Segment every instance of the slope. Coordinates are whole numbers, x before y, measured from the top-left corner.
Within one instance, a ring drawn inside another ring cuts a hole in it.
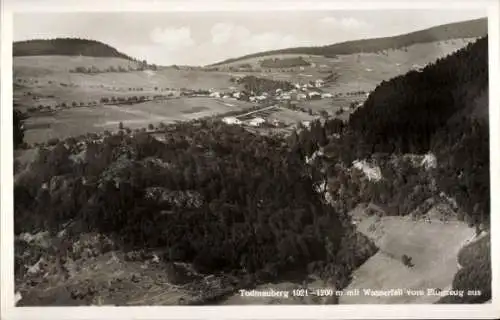
[[[331,200],[340,212],[351,212],[360,203],[380,203],[385,209],[354,220],[360,232],[374,239],[380,251],[354,273],[355,279],[348,288],[370,288],[375,289],[404,288],[425,289],[429,288],[478,289],[484,294],[473,298],[474,302],[487,301],[491,295],[489,267],[489,247],[478,250],[479,257],[467,258],[468,264],[461,270],[457,264],[457,255],[465,240],[489,228],[490,204],[488,115],[488,36],[454,54],[439,60],[419,72],[413,71],[380,84],[370,95],[364,105],[355,112],[344,127],[335,120],[327,121],[323,128],[313,125],[309,132],[304,131],[296,138],[304,141],[300,152],[309,157],[314,151],[316,145],[322,146],[326,157],[321,165],[327,164]],[[432,302],[438,300],[440,296],[431,297],[419,296],[376,299],[372,297],[344,297],[341,302],[351,303],[382,302]],[[371,181],[351,165],[355,159],[365,160],[381,173],[380,178]],[[445,202],[450,207],[441,214],[430,214]],[[404,266],[404,254],[413,258],[414,266]],[[422,159],[435,157],[434,164],[424,167]],[[429,268],[431,261],[440,261],[437,265]],[[420,221],[425,216],[431,223]],[[450,302],[449,298],[438,302]],[[440,216],[435,220],[429,216]]]
[[[255,57],[261,57],[276,54],[297,54],[314,55],[333,56],[341,54],[351,54],[361,52],[376,52],[391,49],[396,49],[406,47],[413,44],[430,42],[444,40],[480,37],[487,34],[487,22],[486,18],[472,20],[442,25],[419,31],[392,37],[388,37],[350,41],[325,46],[315,47],[300,47],[276,50],[256,53],[237,58],[230,59],[213,64],[214,66],[242,60]]]
[[[40,39],[14,42],[13,47],[13,56],[34,56],[55,55],[78,56],[105,57],[109,57],[120,58],[128,60],[135,60],[127,55],[108,45],[98,41],[92,40],[73,38],[56,38],[54,39]]]

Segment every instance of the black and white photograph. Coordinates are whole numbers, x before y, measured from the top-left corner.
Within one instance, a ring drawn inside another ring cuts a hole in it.
[[[1,154],[10,153],[10,164],[2,163],[2,217],[2,233],[9,228],[12,239],[2,241],[2,282],[7,269],[11,271],[12,309],[40,307],[189,307],[268,306],[351,306],[351,311],[366,305],[424,305],[492,307],[492,180],[490,146],[490,95],[492,30],[488,7],[390,8],[315,8],[279,11],[278,1],[270,1],[268,10],[202,10],[97,10],[10,11],[10,37],[2,39],[2,91],[7,80],[11,93],[2,92],[2,117],[9,112],[8,121],[2,119],[2,132],[10,131]],[[5,180],[5,167],[9,165],[10,180]],[[10,191],[9,206],[3,201]]]

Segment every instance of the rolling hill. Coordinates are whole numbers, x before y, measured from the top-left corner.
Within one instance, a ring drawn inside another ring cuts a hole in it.
[[[370,288],[375,289],[404,288],[422,289],[431,288],[475,289],[481,291],[483,295],[473,297],[474,302],[483,302],[490,299],[489,249],[485,247],[477,252],[478,256],[470,257],[470,250],[459,253],[464,243],[474,235],[489,229],[490,203],[488,113],[488,37],[486,36],[447,56],[443,57],[419,70],[413,70],[380,83],[369,95],[364,104],[353,113],[346,124],[336,123],[337,119],[327,121],[324,126],[312,124],[310,129],[293,137],[294,141],[301,141],[298,152],[309,158],[321,151],[326,155],[317,166],[328,168],[329,193],[332,202],[342,212],[349,212],[359,231],[374,241],[380,251],[354,272],[348,289]],[[438,302],[439,297],[403,296],[390,298],[349,296],[340,299],[340,303],[352,303],[451,302],[447,299]],[[364,177],[353,164],[356,160],[367,161],[379,170],[378,178]],[[356,217],[356,206],[363,203],[382,204],[383,209],[376,212],[365,211],[369,217]],[[435,156],[435,164],[426,168],[404,158]],[[413,259],[411,266],[405,266],[404,255]],[[442,205],[448,199],[454,199],[447,210]]]
[[[299,47],[260,52],[226,60],[216,63],[210,66],[216,66],[245,60],[250,58],[261,57],[280,54],[291,54],[318,55],[330,57],[334,57],[337,55],[344,55],[362,52],[377,52],[390,49],[399,49],[415,44],[456,39],[481,37],[487,34],[487,18],[482,18],[473,20],[442,25],[423,30],[397,36],[358,40],[343,42],[331,45],[315,47]]]
[[[120,58],[127,60],[136,60],[131,57],[106,44],[98,41],[92,40],[72,38],[57,38],[53,39],[40,39],[14,42],[13,47],[13,57],[26,56],[49,56],[53,55],[74,56],[105,57]]]

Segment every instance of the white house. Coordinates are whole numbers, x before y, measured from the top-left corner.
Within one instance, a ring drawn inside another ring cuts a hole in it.
[[[256,118],[251,119],[248,123],[248,125],[252,126],[257,127],[261,125],[266,122],[263,118],[258,117]]]
[[[318,92],[313,91],[309,92],[308,91],[308,95],[310,98],[320,96],[322,95]]]
[[[320,79],[317,79],[315,82],[315,86],[318,88],[323,87],[324,83],[324,80]]]
[[[273,125],[276,126],[280,126],[281,124],[281,122],[277,119],[273,119],[272,122]]]
[[[249,98],[250,103],[251,102],[255,102],[256,101],[256,97],[252,96],[250,97]]]
[[[228,95],[224,95],[223,98],[226,99],[230,98],[230,96]]]
[[[324,93],[320,95],[322,96],[320,97],[325,98],[331,98],[334,96],[330,93]]]
[[[232,94],[233,97],[239,99],[241,96],[241,92],[236,92]]]
[[[235,117],[224,117],[222,121],[227,124],[241,124],[242,122],[238,119]]]
[[[219,92],[213,92],[208,96],[215,98],[219,98],[221,97],[221,93]]]
[[[302,100],[303,100],[307,99],[307,95],[303,93],[299,93],[298,95],[297,93],[297,99]]]
[[[263,95],[255,97],[258,101],[263,101],[267,99],[267,97]]]

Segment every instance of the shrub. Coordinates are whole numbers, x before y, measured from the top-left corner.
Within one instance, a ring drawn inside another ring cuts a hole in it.
[[[410,268],[414,266],[414,264],[412,262],[412,258],[409,256],[405,254],[403,254],[401,259],[403,264],[408,267],[410,267]]]
[[[52,138],[47,141],[47,145],[52,146],[53,146],[57,145],[60,141],[60,139],[56,138]]]
[[[24,133],[23,122],[24,118],[23,114],[19,111],[18,110],[14,110],[13,117],[13,130],[14,148],[18,148],[19,146],[23,144],[24,137]]]

